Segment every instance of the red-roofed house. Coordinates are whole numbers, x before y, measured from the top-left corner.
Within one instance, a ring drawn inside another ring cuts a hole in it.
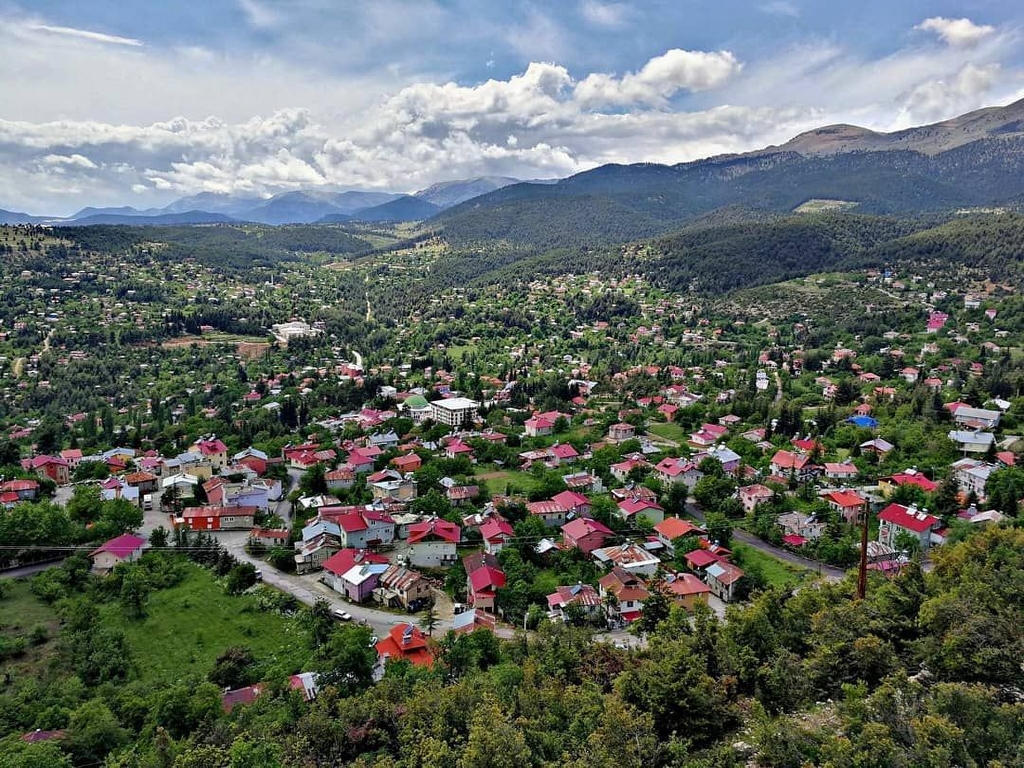
[[[408,538],[409,550],[409,561],[412,565],[420,567],[441,567],[449,565],[457,559],[457,546],[461,539],[461,529],[457,524],[438,518],[433,518],[427,521],[410,525]]]
[[[253,527],[258,508],[254,506],[222,507],[211,506],[187,507],[182,514],[182,522],[192,530],[248,530]]]
[[[467,574],[467,602],[472,607],[493,613],[495,609],[496,591],[506,585],[506,576],[497,564],[496,558],[492,563],[482,562],[476,567],[470,568],[475,564],[471,559],[472,555],[464,558]]]
[[[666,484],[673,483],[683,483],[691,490],[703,476],[696,463],[682,458],[665,458],[655,466],[655,471],[659,481]]]
[[[259,695],[261,695],[265,688],[264,684],[257,684],[237,689],[225,691],[222,695],[222,707],[226,713],[230,713],[238,705],[253,703]]]
[[[598,521],[586,518],[578,518],[562,526],[563,541],[567,547],[575,547],[585,554],[589,554],[593,550],[604,546],[609,537],[614,536],[614,532]]]
[[[650,597],[650,593],[646,587],[646,582],[636,574],[617,566],[599,580],[599,594],[603,601],[609,593],[615,597],[615,606],[608,606],[609,617],[626,622],[631,622],[639,619],[643,609],[644,602]]]
[[[323,582],[333,589],[358,602],[366,598],[368,594],[359,594],[357,590],[352,590],[350,584],[345,581],[343,577],[354,567],[369,564],[383,565],[389,562],[386,556],[354,548],[346,548],[340,550],[332,555],[323,562]],[[371,593],[376,584],[374,580],[374,586],[369,588]]]
[[[480,531],[483,541],[484,551],[495,555],[499,552],[513,540],[515,534],[512,525],[503,519],[489,519],[480,526]]]
[[[543,501],[531,502],[526,505],[529,513],[538,517],[549,527],[559,527],[566,522],[566,515],[568,510],[561,504],[553,500],[547,500]]]
[[[218,470],[227,464],[228,450],[226,445],[219,439],[214,437],[209,439],[202,439],[195,442],[188,450],[199,453],[210,462],[212,467],[216,470]]]
[[[665,512],[664,508],[654,502],[636,499],[627,499],[617,503],[618,511],[618,515],[624,520],[628,521],[637,519],[637,515],[642,515],[655,524],[660,523],[664,520]]]
[[[123,562],[131,562],[141,557],[143,548],[146,543],[146,539],[127,533],[108,541],[90,553],[93,562],[92,573],[105,574],[113,570],[116,565]]]
[[[923,552],[930,548],[932,533],[941,527],[941,519],[912,507],[908,507],[894,503],[889,505],[880,512],[878,517],[880,525],[878,536],[878,542],[896,548],[896,539],[901,532],[906,533],[917,539]]]
[[[16,479],[9,480],[0,485],[0,492],[5,493],[13,493],[15,496],[15,501],[26,500],[31,500],[36,498],[40,487],[38,481],[27,479]]]
[[[70,480],[70,466],[67,461],[58,457],[46,455],[39,455],[21,462],[23,469],[34,472],[40,477],[52,480],[59,485],[67,484]]]
[[[879,489],[882,495],[887,498],[893,494],[897,488],[903,485],[913,485],[919,487],[926,493],[931,493],[935,491],[937,487],[936,483],[928,479],[924,474],[917,470],[913,469],[909,469],[901,473],[898,473],[886,478],[879,478],[878,483]]]
[[[396,470],[402,473],[414,472],[422,467],[422,459],[415,453],[411,452],[401,456],[395,457],[390,463]]]
[[[679,574],[670,574],[665,581],[665,589],[675,604],[684,607],[687,611],[694,612],[697,603],[707,604],[711,588],[696,576],[689,573],[681,573]]]
[[[388,635],[374,645],[378,655],[379,664],[385,665],[389,661],[404,659],[417,666],[430,666],[433,662],[433,655],[429,648],[427,640],[418,627],[408,623],[404,623],[393,626]]]
[[[559,493],[552,497],[552,500],[561,505],[566,511],[567,516],[590,516],[591,504],[588,497],[576,491],[567,490]]]
[[[678,538],[693,535],[702,535],[706,532],[689,521],[676,517],[667,517],[662,521],[654,526],[654,530],[658,539],[670,553],[674,552],[672,542]]]
[[[845,521],[850,524],[857,522],[861,513],[867,511],[868,502],[853,491],[833,491],[822,496],[830,508],[842,515]]]
[[[538,437],[551,435],[554,431],[554,420],[538,417],[533,417],[524,422],[525,433],[527,437]]]
[[[571,444],[565,443],[553,445],[550,450],[553,457],[559,465],[573,464],[580,455],[576,449]]]
[[[707,567],[721,560],[718,556],[706,549],[696,549],[683,556],[691,570],[699,574],[704,572]]]
[[[792,477],[801,482],[807,481],[814,476],[816,468],[810,461],[808,457],[804,455],[779,449],[773,457],[770,464],[772,474],[788,478]]]
[[[839,482],[847,482],[856,478],[859,473],[858,468],[851,462],[834,463],[826,462],[824,466],[826,478]]]

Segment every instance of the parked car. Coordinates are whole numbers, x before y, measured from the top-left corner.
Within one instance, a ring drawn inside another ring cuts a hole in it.
[[[351,621],[352,617],[348,612],[341,609],[335,609],[331,612],[334,618],[340,621]]]

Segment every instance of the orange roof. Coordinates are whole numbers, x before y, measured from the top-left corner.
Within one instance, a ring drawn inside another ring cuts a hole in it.
[[[393,626],[388,635],[375,645],[378,655],[392,660],[405,659],[418,666],[430,666],[433,662],[433,655],[427,645],[427,640],[419,629],[410,623],[404,623]]]
[[[668,517],[662,522],[654,526],[654,530],[670,540],[693,533],[703,533],[703,530],[689,521],[683,520],[677,517]]]

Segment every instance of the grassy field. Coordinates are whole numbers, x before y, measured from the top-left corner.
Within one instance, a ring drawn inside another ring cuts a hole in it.
[[[284,674],[300,671],[310,658],[306,636],[299,619],[291,619],[257,610],[253,596],[228,596],[210,573],[197,567],[192,567],[187,578],[175,587],[151,594],[148,605],[148,616],[138,622],[127,619],[116,602],[102,605],[101,616],[104,623],[124,629],[128,636],[139,678],[148,681],[173,681],[190,671],[204,674],[211,669],[216,658],[229,646],[243,646],[250,649],[257,660],[273,673]]]
[[[477,476],[487,483],[487,487],[492,494],[504,494],[507,484],[513,494],[527,494],[540,487],[540,483],[531,474],[515,470],[500,470],[498,471],[484,471]]]
[[[652,422],[647,425],[647,431],[652,434],[681,444],[686,443],[689,437],[689,433],[680,426],[670,422]]]
[[[789,586],[799,583],[811,574],[810,570],[791,565],[748,545],[734,542],[732,548],[736,554],[738,560],[744,563],[755,563],[759,565],[766,578],[771,585],[781,587]]]
[[[7,586],[6,596],[0,602],[0,646],[21,638],[25,642],[25,649],[22,655],[0,662],[0,673],[10,673],[16,676],[19,669],[30,668],[53,650],[53,640],[59,629],[59,624],[53,610],[46,604],[40,601],[30,592],[30,579],[3,580],[3,584]],[[48,641],[34,645],[31,641],[31,632],[38,627],[45,627]]]

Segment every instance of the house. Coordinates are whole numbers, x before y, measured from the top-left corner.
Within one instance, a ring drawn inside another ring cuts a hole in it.
[[[29,479],[14,479],[3,482],[0,486],[0,493],[7,494],[14,494],[16,501],[32,500],[36,498],[40,487],[38,481]]]
[[[878,542],[897,549],[897,539],[900,533],[907,533],[918,541],[921,551],[925,551],[930,547],[932,534],[941,527],[941,521],[936,517],[919,510],[914,506],[909,507],[893,503],[884,508],[878,515],[880,525],[878,535]]]
[[[349,466],[345,465],[325,473],[325,480],[328,490],[345,490],[353,487],[355,480],[355,470]]]
[[[471,607],[485,611],[494,612],[496,607],[495,603],[497,590],[506,586],[506,578],[504,573],[500,568],[496,556],[485,553],[473,553],[463,558],[463,563],[467,576],[467,602]]]
[[[690,612],[695,611],[697,603],[707,604],[711,588],[695,575],[688,573],[670,574],[665,577],[665,589],[672,601]]]
[[[705,570],[708,585],[712,593],[724,602],[730,602],[734,599],[737,584],[744,575],[742,569],[730,563],[721,560],[708,566]]]
[[[259,695],[261,695],[265,688],[264,684],[249,685],[242,688],[225,691],[221,697],[222,707],[225,713],[229,713],[238,705],[253,703]]]
[[[342,548],[336,525],[326,522],[319,522],[303,529],[303,540],[295,543],[294,548],[296,552],[294,556],[297,573],[302,574],[311,572],[320,569],[327,560]]]
[[[531,502],[526,505],[528,513],[539,517],[548,527],[559,527],[565,523],[567,518],[567,509],[561,504],[553,500],[547,500],[543,501]]]
[[[879,490],[883,497],[887,498],[893,494],[898,487],[909,484],[920,488],[926,493],[931,493],[935,491],[938,484],[930,480],[922,473],[913,467],[900,473],[887,477],[878,478],[878,484]]]
[[[432,595],[430,585],[421,574],[400,565],[390,565],[378,578],[378,585],[373,591],[374,600],[379,603],[393,608],[416,609],[431,599]]]
[[[251,530],[249,536],[249,542],[258,545],[268,548],[287,545],[290,535],[288,529],[268,529],[257,527]]]
[[[472,447],[457,439],[452,439],[445,447],[445,456],[449,459],[456,459],[463,456],[468,458],[475,464],[475,455]]]
[[[620,566],[630,572],[651,576],[660,564],[660,559],[644,548],[634,543],[628,542],[623,544],[596,549],[591,554],[600,565]]]
[[[580,456],[579,452],[570,444],[566,443],[553,445],[550,449],[551,454],[558,465],[566,465],[574,463]]]
[[[806,482],[813,477],[817,469],[811,462],[807,455],[779,449],[770,461],[771,474],[778,476],[795,479],[799,482]]]
[[[561,476],[562,480],[570,490],[580,493],[599,493],[603,491],[604,487],[600,477],[587,471],[583,471]]]
[[[474,609],[467,609],[458,613],[453,617],[452,624],[452,631],[457,635],[464,634],[468,634],[481,629],[494,632],[496,624],[495,617],[480,610]]]
[[[539,437],[552,435],[554,431],[554,420],[549,420],[545,418],[533,417],[524,422],[525,435],[528,437]]]
[[[755,484],[740,488],[737,492],[738,499],[741,503],[746,514],[751,514],[756,508],[758,504],[771,500],[775,493],[772,489],[760,484]]]
[[[826,527],[826,523],[817,520],[813,517],[798,511],[794,511],[777,516],[777,524],[782,528],[784,536],[795,536],[805,541],[820,538]]]
[[[371,596],[381,574],[388,569],[389,562],[386,556],[354,548],[345,548],[337,551],[322,563],[323,573],[320,580],[336,591],[346,595],[351,601],[362,602]],[[354,569],[358,569],[365,565],[385,566],[372,579],[368,576],[364,579],[347,579],[346,576]]]
[[[614,566],[611,571],[599,580],[599,595],[606,606],[609,617],[614,620],[629,623],[640,618],[644,603],[650,596],[645,581],[634,572],[630,572],[619,566]],[[614,606],[604,602],[609,594],[614,597]]]
[[[106,501],[117,499],[122,499],[138,505],[140,495],[138,489],[127,484],[122,477],[112,476],[100,483],[100,494],[102,499]]]
[[[718,562],[722,559],[710,550],[701,548],[702,549],[696,549],[684,555],[688,567],[697,574],[703,574],[707,567]]]
[[[558,586],[555,592],[547,596],[549,612],[553,617],[565,620],[567,610],[579,610],[587,619],[594,619],[601,615],[602,607],[601,599],[597,591],[591,585],[579,583],[573,586]]]
[[[403,474],[407,474],[419,470],[422,466],[422,460],[418,454],[411,452],[404,455],[396,457],[390,461],[390,465]]]
[[[198,440],[193,445],[189,447],[189,451],[199,453],[210,463],[214,470],[218,470],[225,466],[228,460],[227,447],[224,443],[215,436]]]
[[[140,494],[149,494],[157,491],[159,483],[159,478],[155,475],[151,473],[143,471],[139,471],[126,474],[123,479],[128,485],[137,489]]]
[[[383,639],[376,643],[375,648],[378,655],[378,663],[385,666],[389,661],[400,660],[405,660],[416,666],[430,666],[434,659],[426,638],[417,627],[409,623],[396,624]]]
[[[860,450],[862,454],[873,454],[883,459],[887,454],[893,450],[895,446],[889,442],[881,438],[875,438],[860,444]]]
[[[461,427],[475,421],[480,403],[462,396],[438,400],[430,403],[431,417],[435,422],[451,427]]]
[[[742,460],[741,456],[725,446],[717,445],[710,447],[694,456],[692,460],[699,466],[702,461],[706,458],[716,459],[721,465],[725,472],[731,474],[737,474]]]
[[[551,500],[561,505],[566,511],[567,518],[574,517],[585,517],[590,515],[591,509],[591,503],[588,497],[576,491],[567,490],[557,493]]]
[[[976,408],[961,404],[953,404],[957,406],[952,410],[954,423],[958,426],[976,430],[998,428],[1001,415],[1000,411]]]
[[[634,469],[640,471],[645,471],[653,465],[642,459],[632,458],[628,458],[623,461],[617,463],[610,466],[610,473],[620,482],[627,482],[631,473]]]
[[[267,472],[269,458],[267,454],[252,447],[248,448],[231,456],[232,463],[245,465],[252,469],[256,474],[262,476]]]
[[[70,482],[70,467],[69,462],[61,458],[47,455],[41,455],[28,459],[22,460],[21,464],[23,469],[33,472],[41,478],[52,480],[58,485],[65,485]]]
[[[251,506],[227,507],[205,506],[185,508],[182,514],[181,522],[192,530],[208,531],[213,530],[251,530],[254,526],[254,522],[258,509]]]
[[[371,455],[367,449],[356,448],[348,452],[346,463],[356,474],[363,474],[373,472],[375,461],[375,456]]]
[[[948,434],[949,439],[955,443],[957,448],[965,453],[986,453],[994,443],[995,438],[992,433],[969,430],[951,430]]]
[[[409,526],[409,564],[420,567],[440,567],[451,565],[457,558],[457,546],[461,539],[461,530],[458,525],[439,518],[433,518],[427,521]]]
[[[146,540],[135,535],[126,533],[108,541],[93,551],[89,555],[93,562],[91,572],[98,574],[106,574],[113,570],[116,565],[123,562],[132,562],[141,557]]]
[[[69,467],[72,472],[77,468],[83,457],[82,449],[66,449],[61,451],[59,455],[60,458],[68,462]]]
[[[691,490],[703,476],[695,462],[681,458],[665,458],[655,466],[656,475],[659,481],[665,484],[683,483]]]
[[[347,548],[376,548],[393,544],[395,537],[395,522],[389,515],[376,509],[365,507],[320,507],[317,520],[333,522],[338,528],[341,546]],[[303,529],[304,539],[307,531]]]
[[[635,522],[641,514],[653,524],[663,522],[665,515],[664,508],[652,501],[628,499],[617,503],[618,516],[628,522]]]
[[[854,492],[845,490],[828,492],[820,497],[828,503],[831,509],[841,515],[847,523],[853,524],[858,522],[861,514],[867,511],[869,502]]]
[[[859,473],[858,468],[850,461],[846,461],[841,463],[834,463],[826,462],[824,466],[824,473],[826,478],[837,483],[842,483],[851,481],[856,478]]]
[[[418,492],[417,481],[411,476],[401,477],[395,470],[388,470],[390,476],[368,483],[374,500],[379,501],[387,499],[392,499],[399,502],[406,502],[417,498]]]
[[[292,675],[289,679],[289,689],[297,691],[301,691],[304,699],[307,703],[313,701],[317,696],[319,692],[319,675],[314,672],[308,672]]]
[[[632,425],[624,422],[620,422],[612,425],[609,429],[608,439],[617,442],[621,442],[632,439],[636,436],[636,428]]]
[[[370,598],[377,587],[381,576],[389,569],[390,565],[386,560],[382,562],[371,562],[367,561],[354,565],[339,577],[337,581],[342,587],[342,592],[353,602],[363,602]]]
[[[669,553],[674,554],[673,542],[680,538],[693,535],[704,535],[705,531],[689,521],[676,517],[668,517],[654,526],[655,535]]]
[[[563,541],[567,548],[577,548],[584,554],[588,554],[594,550],[603,546],[608,538],[614,536],[614,532],[606,526],[596,520],[580,517],[569,522],[562,526]]]
[[[483,523],[480,527],[480,531],[483,541],[484,551],[490,554],[495,555],[511,542],[515,536],[513,528],[506,520],[492,518]]]
[[[369,435],[369,444],[385,452],[398,447],[399,441],[399,437],[393,430],[386,433],[377,433]]]
[[[970,458],[964,458],[950,465],[953,472],[953,477],[956,481],[961,492],[968,495],[973,493],[979,501],[985,501],[987,482],[990,475],[1000,467],[996,465]]]
[[[446,491],[446,495],[453,507],[470,505],[473,499],[479,495],[479,489],[477,485],[457,486],[450,487]]]

